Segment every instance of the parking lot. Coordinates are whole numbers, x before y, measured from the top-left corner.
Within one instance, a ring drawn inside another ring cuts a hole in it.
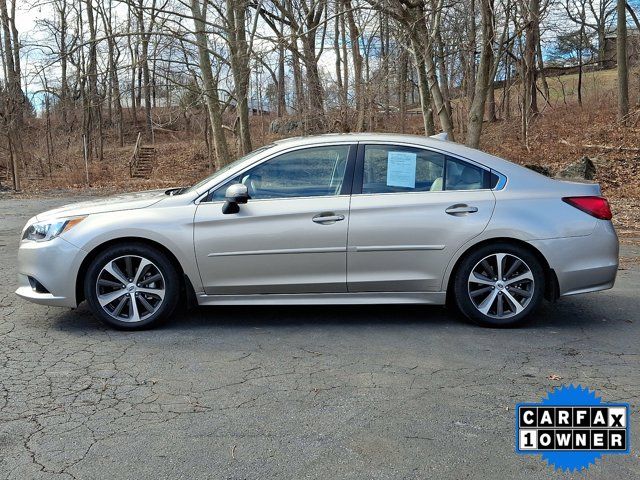
[[[496,331],[475,327],[444,308],[416,306],[231,307],[198,309],[180,315],[162,329],[138,332],[116,332],[95,321],[84,304],[76,310],[38,306],[15,297],[16,255],[20,231],[27,219],[42,210],[81,199],[77,197],[23,198],[17,196],[0,198],[0,478],[156,478],[215,479],[316,478],[332,479],[549,478],[552,471],[538,456],[518,456],[514,451],[514,407],[517,402],[537,402],[553,386],[574,383],[596,389],[605,401],[631,403],[631,455],[607,455],[587,472],[586,478],[640,478],[640,247],[623,244],[621,269],[614,290],[546,303],[528,327]]]

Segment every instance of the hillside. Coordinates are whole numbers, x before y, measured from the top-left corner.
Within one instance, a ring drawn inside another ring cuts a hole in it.
[[[604,194],[610,199],[614,213],[614,220],[622,235],[638,235],[640,228],[640,112],[636,106],[630,117],[629,125],[624,126],[615,121],[616,114],[615,93],[616,75],[614,70],[585,73],[583,80],[583,107],[578,106],[576,98],[577,74],[548,78],[549,103],[539,98],[540,114],[535,117],[529,136],[529,148],[525,147],[520,138],[520,118],[517,109],[517,87],[513,87],[511,118],[485,123],[481,143],[484,150],[520,164],[535,164],[544,166],[555,172],[572,162],[586,156],[592,159],[597,167],[596,179],[602,186]],[[109,146],[115,139],[108,139],[102,164],[94,161],[90,165],[90,189],[107,192],[190,185],[210,172],[206,146],[201,136],[182,132],[158,132],[156,136],[157,164],[150,179],[133,179],[129,177],[128,163],[132,153],[135,134],[132,124],[125,148]],[[86,189],[84,166],[80,151],[72,145],[63,159],[59,159],[51,174],[44,168],[46,176],[23,179],[23,194],[32,194],[57,188]],[[251,117],[255,147],[282,137],[267,133],[271,119],[267,117]],[[422,118],[418,115],[410,115],[407,120],[407,133],[422,134]],[[376,131],[398,131],[399,119],[393,118],[379,120]],[[633,75],[631,86],[634,100],[639,95],[637,75]],[[496,90],[497,105],[501,103],[503,90]]]

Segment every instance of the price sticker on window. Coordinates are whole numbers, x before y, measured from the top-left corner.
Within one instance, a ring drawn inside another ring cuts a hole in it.
[[[415,188],[416,180],[416,160],[417,156],[415,153],[405,152],[389,151],[387,158],[387,186],[410,188]]]

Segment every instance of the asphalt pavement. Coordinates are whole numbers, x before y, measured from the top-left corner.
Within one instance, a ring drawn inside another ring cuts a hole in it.
[[[17,479],[142,479],[146,478],[223,479],[471,479],[534,479],[563,478],[537,456],[522,456],[514,453],[514,408],[517,402],[537,402],[553,387],[572,383],[594,388],[605,402],[623,401],[631,403],[631,455],[606,455],[579,478],[640,479],[640,247],[623,244],[621,269],[614,289],[545,304],[526,327],[506,330],[476,328],[445,308],[418,306],[231,307],[198,309],[181,314],[161,329],[138,332],[112,331],[94,319],[84,304],[76,310],[35,305],[15,297],[16,255],[20,231],[27,219],[42,210],[83,198],[66,196],[42,198],[0,197],[0,478]]]

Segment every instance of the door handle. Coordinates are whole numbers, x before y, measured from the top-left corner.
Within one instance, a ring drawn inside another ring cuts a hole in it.
[[[337,215],[332,212],[323,212],[313,217],[312,220],[313,222],[321,224],[331,224],[345,219],[344,215]]]
[[[478,207],[471,206],[464,204],[456,204],[449,207],[444,211],[448,214],[456,216],[460,216],[465,215],[471,213],[475,213],[478,211]]]

